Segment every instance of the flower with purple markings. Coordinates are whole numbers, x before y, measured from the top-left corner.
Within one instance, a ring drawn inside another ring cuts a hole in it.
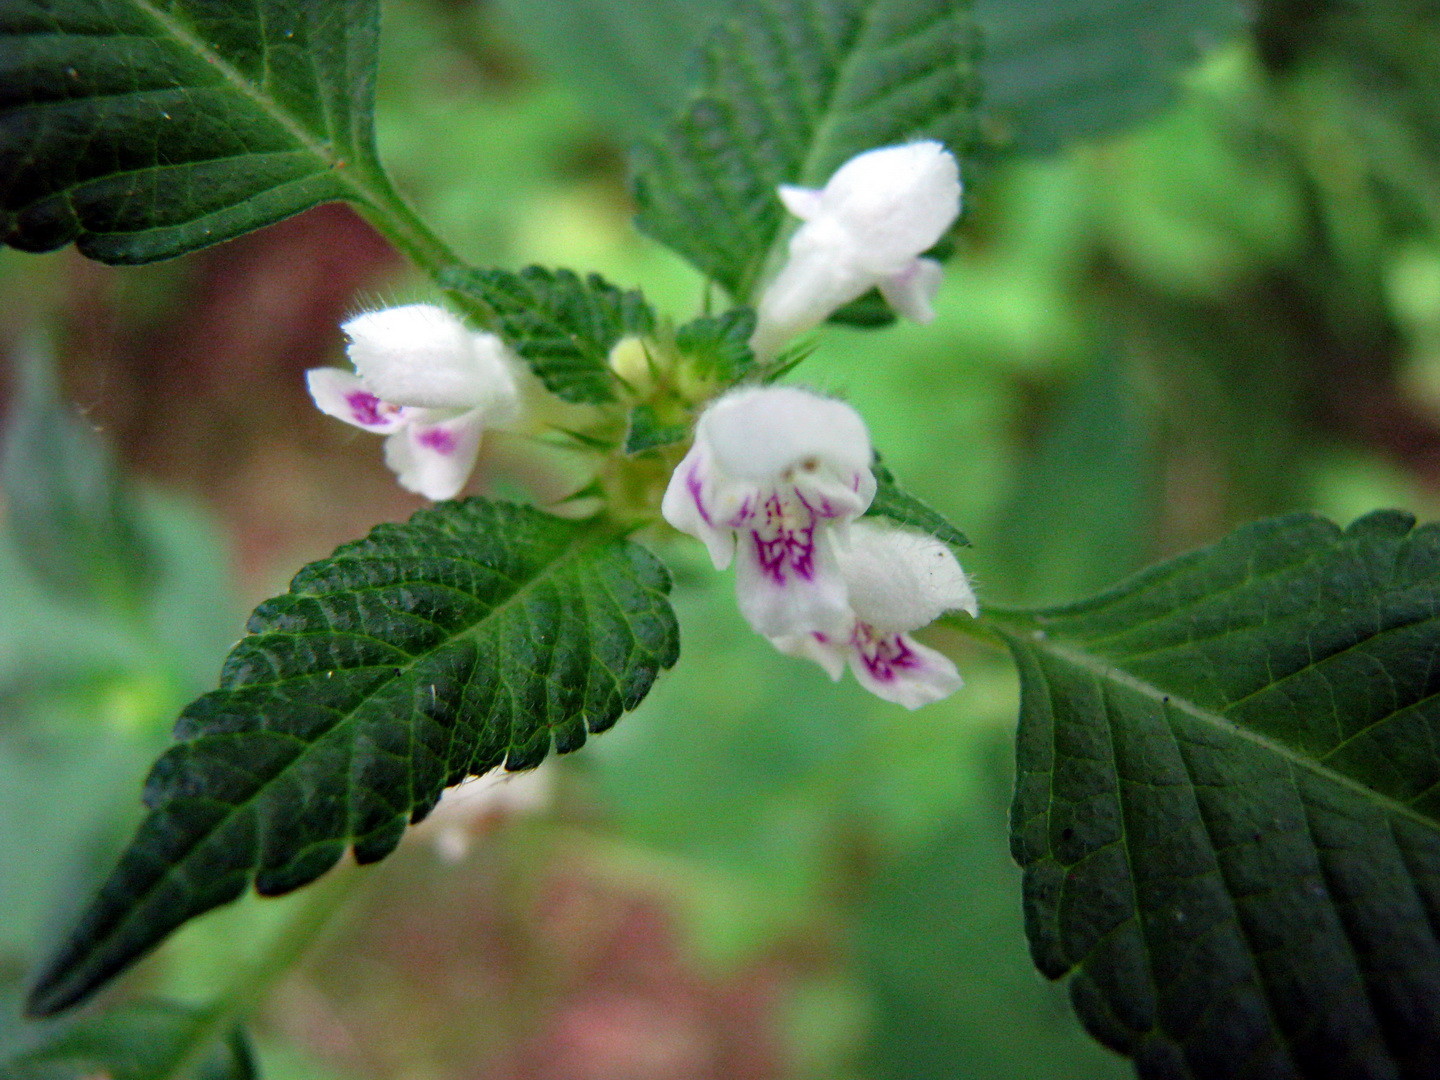
[[[845,304],[876,288],[898,313],[921,323],[933,319],[932,302],[941,280],[941,268],[934,260],[919,257],[942,237],[959,215],[962,191],[957,160],[937,141],[923,141],[869,150],[849,159],[820,190],[782,184],[778,193],[787,210],[803,222],[789,240],[788,259],[760,297],[751,347],[763,358],[774,354],[788,338],[818,325]]]
[[[955,665],[942,654],[915,641],[909,634],[949,611],[961,610],[976,616],[978,608],[973,588],[950,548],[932,537],[868,520],[853,523],[844,544],[837,546],[838,567],[848,593],[850,613],[839,628],[770,637],[781,652],[814,660],[836,681],[848,665],[862,686],[883,699],[914,709],[949,695],[963,684]]]
[[[870,439],[862,418],[845,402],[793,387],[746,387],[722,395],[700,416],[693,446],[674,471],[662,502],[662,514],[672,526],[705,542],[717,570],[727,568],[739,552],[736,596],[742,613],[756,632],[772,637],[837,629],[851,616],[847,593],[835,556],[835,538],[867,508],[875,493]]]
[[[452,498],[462,489],[476,463],[484,429],[513,421],[519,413],[519,399],[509,351],[495,334],[471,332],[455,316],[435,305],[415,304],[362,314],[342,325],[351,342],[346,349],[355,371],[320,367],[307,372],[308,387],[318,409],[363,430],[386,435],[384,458],[403,487],[433,500]]]

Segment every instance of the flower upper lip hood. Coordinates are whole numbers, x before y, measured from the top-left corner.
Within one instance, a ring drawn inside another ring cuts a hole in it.
[[[868,471],[873,454],[866,425],[852,407],[841,401],[794,387],[745,387],[720,398],[703,414],[697,425],[697,441],[704,440],[714,455],[718,466],[729,476],[754,482],[770,482],[786,472],[807,465],[847,474]]]
[[[976,617],[979,607],[972,587],[954,555],[944,543],[925,534],[881,524],[868,520],[856,523],[840,554],[852,608],[858,618],[881,633],[902,633],[921,628],[947,612],[964,611]]]
[[[818,324],[840,307],[878,286],[885,299],[903,315],[924,323],[934,316],[930,305],[941,276],[938,263],[919,257],[942,237],[959,215],[962,191],[958,163],[938,141],[923,141],[871,150],[854,157],[839,168],[821,190],[783,185],[777,191],[786,208],[803,222],[789,240],[788,259],[762,295],[757,306],[757,324],[751,343],[757,354],[772,355],[786,339]]]
[[[458,318],[434,304],[415,304],[363,313],[341,325],[350,340],[346,350],[357,374],[376,395],[397,405],[441,409],[505,408],[513,405],[516,395],[513,379],[499,358],[504,348],[495,334],[471,332]]]
[[[470,331],[459,319],[435,305],[415,304],[362,314],[342,326],[350,339],[347,351],[356,371],[320,367],[307,372],[307,385],[318,408],[344,422],[387,437],[383,456],[403,487],[436,501],[459,494],[474,467],[485,428],[512,422],[519,413],[519,397],[512,366],[516,363],[498,336]]]

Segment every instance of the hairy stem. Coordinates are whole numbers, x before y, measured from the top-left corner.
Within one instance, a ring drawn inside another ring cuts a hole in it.
[[[395,248],[439,285],[444,279],[470,267],[425,224],[395,189],[385,173],[377,167],[355,182],[355,189],[362,197],[354,204],[366,221]],[[451,294],[455,301],[465,307],[471,316],[482,314],[466,296],[458,294]]]

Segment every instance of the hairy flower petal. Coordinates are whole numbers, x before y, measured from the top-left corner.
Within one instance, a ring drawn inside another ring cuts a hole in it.
[[[335,368],[316,368],[306,372],[307,387],[317,407],[323,412],[347,423],[378,434],[388,434],[401,428],[407,421],[408,409],[380,399],[356,374]]]
[[[477,460],[485,424],[481,410],[473,410],[456,417],[427,423],[415,422],[387,437],[384,449],[385,463],[395,472],[402,487],[435,501],[452,498],[463,488]]]
[[[961,687],[963,681],[953,663],[942,654],[915,641],[907,634],[883,635],[870,631],[862,624],[857,624],[856,636],[851,645],[850,666],[860,684],[880,698],[913,709],[942,699]]]
[[[477,408],[512,410],[516,394],[513,378],[503,360],[504,347],[494,335],[472,333],[458,318],[436,305],[414,304],[366,313],[346,322],[342,328],[351,340],[347,351],[359,377],[380,397],[398,404],[435,408]]]
[[[699,419],[693,446],[674,471],[662,502],[662,514],[671,525],[704,541],[718,570],[726,568],[739,552],[736,583],[738,605],[755,630],[770,637],[843,628],[850,612],[833,547],[835,533],[867,508],[875,492],[869,436],[862,419],[847,403],[793,387],[746,387],[721,396]]]
[[[974,615],[979,612],[972,585],[949,546],[930,536],[869,520],[855,521],[838,553],[841,570],[847,583],[850,603],[857,618],[885,633],[902,633],[921,628],[948,611],[962,610]]]
[[[773,355],[787,339],[817,325],[842,306],[877,286],[899,313],[924,322],[934,316],[930,306],[939,280],[939,265],[919,257],[942,237],[959,214],[962,189],[956,159],[938,142],[924,141],[866,151],[842,165],[821,190],[781,185],[779,195],[786,208],[803,222],[789,240],[788,259],[760,297],[751,345],[760,356]]]

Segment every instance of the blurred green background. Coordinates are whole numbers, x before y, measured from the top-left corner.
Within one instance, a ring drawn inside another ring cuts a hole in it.
[[[263,1075],[278,1080],[376,1077],[497,1080],[925,1080],[1128,1076],[1129,1065],[1091,1043],[1028,959],[1006,829],[1017,686],[1007,659],[939,633],[968,681],[949,701],[909,714],[774,653],[742,625],[727,581],[711,574],[692,544],[662,551],[676,571],[683,660],[639,710],[571,758],[549,765],[538,806],[472,815],[443,836],[422,830],[373,871],[299,968],[266,982],[251,1028]],[[933,325],[826,332],[795,378],[852,399],[898,477],[968,532],[981,603],[1052,603],[1089,595],[1145,564],[1264,514],[1312,508],[1344,522],[1381,504],[1436,516],[1440,472],[1440,13],[1422,0],[1353,5],[1278,1],[1261,4],[1254,29],[1208,53],[1188,75],[1173,108],[1132,131],[1036,161],[988,153],[968,164],[967,206]],[[0,879],[0,1058],[42,1035],[13,1006],[28,971],[105,870],[137,818],[139,785],[181,705],[210,686],[249,606],[279,589],[300,563],[415,507],[380,465],[377,444],[315,414],[303,391],[302,370],[341,359],[340,319],[366,306],[429,296],[364,224],[343,208],[325,207],[241,240],[162,266],[113,270],[62,252],[40,258],[0,252],[0,394],[6,404],[0,580]],[[702,302],[699,277],[630,227],[621,129],[644,121],[606,108],[606,82],[570,71],[523,4],[396,0],[386,5],[378,121],[382,155],[424,216],[466,257],[480,264],[569,266],[643,289],[658,308],[684,319]],[[260,965],[301,898],[244,902],[190,925],[121,987],[118,999],[153,993],[202,1005]],[[495,438],[473,490],[510,497],[546,492],[556,481],[529,444]],[[673,77],[674,57],[643,54],[691,31],[681,18],[618,59],[610,79]]]

